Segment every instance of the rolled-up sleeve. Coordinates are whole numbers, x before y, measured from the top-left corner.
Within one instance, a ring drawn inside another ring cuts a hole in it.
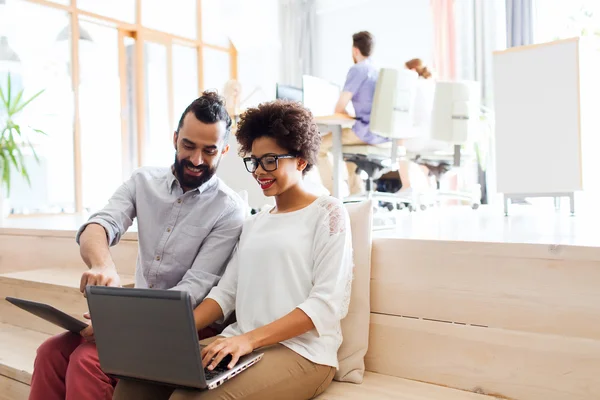
[[[101,210],[91,215],[87,222],[80,227],[76,235],[76,240],[79,245],[81,235],[88,225],[93,224],[97,224],[102,226],[106,232],[109,246],[115,246],[127,230],[132,224],[136,216],[135,193],[135,181],[131,178],[120,186],[110,199],[107,205]]]
[[[212,288],[216,286],[219,281],[230,258],[240,235],[245,216],[243,204],[234,201],[227,209],[212,230],[204,240],[196,257],[191,267],[185,274],[182,279],[172,290],[176,290],[187,291],[194,300],[194,304],[198,304],[205,298]]]
[[[211,299],[218,303],[223,313],[224,318],[216,323],[222,323],[229,318],[235,309],[236,298],[239,269],[239,254],[236,248],[228,264],[224,274],[216,287],[214,287],[206,297]]]
[[[319,336],[335,327],[346,315],[348,308],[352,278],[352,249],[350,225],[346,210],[341,206],[337,206],[330,213],[320,228],[315,239],[315,264],[313,274],[313,287],[308,297],[298,308],[304,311],[311,319]]]

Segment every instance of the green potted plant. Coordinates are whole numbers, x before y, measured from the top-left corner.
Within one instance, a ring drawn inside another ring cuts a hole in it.
[[[43,131],[30,127],[24,128],[16,121],[16,117],[34,100],[42,94],[43,90],[37,93],[28,99],[23,99],[24,89],[15,93],[12,87],[10,74],[8,74],[7,80],[4,86],[0,81],[0,220],[4,219],[8,214],[9,208],[7,204],[7,200],[10,195],[12,174],[14,172],[20,175],[31,185],[30,179],[25,164],[25,159],[21,149],[30,148],[37,162],[39,161],[38,157],[33,146],[28,137],[28,132],[35,132],[39,134],[46,135]]]

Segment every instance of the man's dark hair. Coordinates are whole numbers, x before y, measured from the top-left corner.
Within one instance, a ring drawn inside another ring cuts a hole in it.
[[[370,57],[372,53],[374,45],[374,37],[370,32],[366,31],[361,31],[353,35],[353,47],[358,48],[361,53],[364,57]]]
[[[226,125],[226,132],[223,139],[227,144],[230,133],[232,121],[225,107],[225,100],[215,92],[211,91],[204,91],[201,96],[192,102],[185,110],[182,114],[177,129],[177,134],[183,125],[185,116],[190,112],[194,114],[195,118],[204,123],[211,124],[224,121]]]
[[[294,156],[304,159],[307,163],[304,173],[308,172],[316,163],[321,142],[320,134],[311,112],[299,103],[285,100],[278,100],[261,104],[257,107],[247,110],[240,118],[236,136],[240,145],[239,154],[243,156],[251,152],[253,142],[258,138],[267,137],[274,139],[279,146],[285,149]]]

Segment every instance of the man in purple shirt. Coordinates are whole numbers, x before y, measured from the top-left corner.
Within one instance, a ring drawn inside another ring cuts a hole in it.
[[[335,108],[335,113],[346,113],[346,107],[351,100],[355,113],[356,122],[352,129],[344,129],[342,133],[342,145],[360,145],[367,144],[372,145],[384,143],[389,140],[372,133],[369,128],[371,110],[378,74],[378,70],[372,63],[370,59],[374,45],[374,39],[371,33],[364,31],[353,34],[352,56],[355,64],[349,70],[343,90]],[[325,135],[322,140],[319,156],[319,170],[324,186],[332,193],[333,182],[332,163],[329,153],[332,147],[332,135]],[[356,194],[364,191],[364,184],[356,171],[356,165],[352,163],[346,163],[348,175],[347,177],[350,194]]]

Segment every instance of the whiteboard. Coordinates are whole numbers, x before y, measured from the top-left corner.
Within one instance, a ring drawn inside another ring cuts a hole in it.
[[[582,190],[582,175],[579,82],[579,39],[570,39],[544,44],[513,48],[493,54],[494,84],[494,105],[496,117],[495,143],[498,192],[506,194],[539,194],[566,193]]]

